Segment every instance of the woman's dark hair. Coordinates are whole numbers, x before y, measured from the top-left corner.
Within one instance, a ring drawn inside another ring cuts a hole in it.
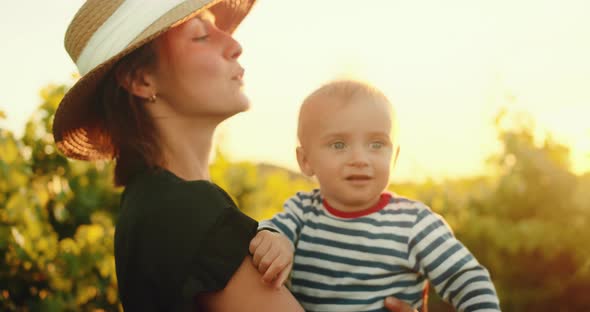
[[[146,106],[151,104],[145,99],[134,95],[121,85],[122,79],[132,80],[137,77],[139,69],[149,68],[155,65],[156,59],[156,53],[151,43],[147,43],[126,56],[117,63],[103,81],[98,93],[98,104],[102,109],[104,116],[105,127],[110,136],[114,148],[115,170],[114,180],[116,186],[126,186],[136,174],[147,168],[154,168],[162,164],[162,157],[158,142],[158,138],[154,123],[147,111]]]

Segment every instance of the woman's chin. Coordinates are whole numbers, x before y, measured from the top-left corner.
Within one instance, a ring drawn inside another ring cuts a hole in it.
[[[249,99],[242,93],[236,104],[238,105],[236,105],[239,109],[238,113],[240,112],[244,112],[249,110],[251,106]]]

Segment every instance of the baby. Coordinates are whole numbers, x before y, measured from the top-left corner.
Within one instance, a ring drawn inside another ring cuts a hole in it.
[[[357,81],[336,81],[323,86],[307,97],[301,107],[298,126],[298,135],[300,146],[296,148],[297,159],[302,172],[308,176],[316,176],[320,188],[309,192],[299,192],[285,202],[283,211],[270,220],[261,222],[258,228],[271,230],[259,232],[249,245],[256,264],[265,277],[284,279],[292,268],[289,288],[307,311],[387,311],[384,307],[384,297],[393,296],[419,308],[423,305],[423,292],[428,280],[442,298],[451,303],[457,311],[500,311],[499,302],[488,272],[456,238],[443,218],[422,203],[387,192],[391,170],[399,154],[397,123],[392,105],[382,93],[373,87]],[[285,244],[285,236],[293,246]]]

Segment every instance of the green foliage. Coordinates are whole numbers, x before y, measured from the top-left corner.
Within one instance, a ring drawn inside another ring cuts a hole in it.
[[[437,183],[430,181],[420,184],[394,184],[389,189],[399,194],[423,201],[447,220],[459,238],[489,270],[500,295],[503,311],[583,311],[590,310],[590,251],[584,247],[590,234],[590,173],[579,177],[570,172],[569,149],[548,137],[540,143],[535,137],[531,120],[517,118],[516,127],[505,127],[509,114],[500,114],[497,119],[499,139],[503,147],[502,152],[491,157],[489,164],[496,174],[484,177],[455,179]],[[112,163],[91,163],[67,160],[56,152],[51,134],[52,116],[67,87],[63,86],[48,86],[41,91],[42,103],[27,124],[22,138],[15,138],[10,132],[0,129],[0,311],[54,311],[119,310],[113,252],[113,239],[121,190],[113,188]],[[259,220],[268,218],[282,209],[283,202],[297,191],[317,187],[315,181],[275,166],[232,161],[218,149],[211,169],[212,180],[229,192],[236,202],[247,214]],[[449,309],[433,294],[430,306],[431,311],[444,311]]]
[[[276,213],[282,210],[283,203],[296,192],[302,190],[310,190],[318,185],[315,182],[297,173],[291,172],[285,169],[268,165],[258,165],[248,162],[230,162],[221,149],[216,149],[215,160],[210,168],[211,180],[227,191],[242,210],[251,217],[257,220],[267,219],[271,217]]]
[[[590,298],[586,295],[590,289],[590,252],[584,245],[590,235],[590,212],[589,175],[575,176],[570,170],[568,148],[556,142],[549,136],[540,143],[535,143],[534,128],[525,120],[517,117],[511,128],[502,127],[508,115],[500,115],[497,121],[499,138],[504,150],[490,159],[490,165],[497,174],[491,177],[468,180],[449,181],[435,186],[434,190],[420,191],[417,198],[424,199],[450,222],[459,238],[489,270],[500,295],[503,311],[543,311],[549,309],[563,311],[585,311],[590,309]],[[459,188],[468,192],[448,194]],[[437,194],[432,199],[428,193]]]
[[[94,164],[67,160],[56,152],[51,133],[53,114],[66,89],[64,86],[49,86],[40,92],[43,102],[27,124],[23,137],[19,141],[6,131],[0,131],[0,252],[3,256],[0,260],[0,310],[20,310],[26,307],[32,310],[55,311],[74,311],[96,309],[117,310],[118,303],[113,253],[113,238],[119,192],[112,187],[112,166],[99,163]]]
[[[590,254],[584,245],[582,237],[590,237],[590,198],[587,177],[578,177],[571,173],[568,148],[556,142],[549,136],[540,144],[535,144],[533,129],[522,124],[508,130],[501,127],[502,117],[497,122],[500,140],[503,144],[503,153],[491,159],[491,164],[499,174],[492,192],[486,197],[472,200],[472,226],[465,228],[465,239],[491,271],[504,303],[505,310],[520,311],[543,310],[550,306],[561,311],[581,311],[590,309],[590,301],[585,297],[575,295],[590,290],[590,276],[587,268]]]

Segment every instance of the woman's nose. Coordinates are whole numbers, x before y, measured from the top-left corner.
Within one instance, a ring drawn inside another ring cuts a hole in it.
[[[230,42],[228,46],[225,51],[224,56],[228,59],[237,59],[242,53],[242,47],[239,42],[238,42],[232,37],[228,33],[228,38]]]

